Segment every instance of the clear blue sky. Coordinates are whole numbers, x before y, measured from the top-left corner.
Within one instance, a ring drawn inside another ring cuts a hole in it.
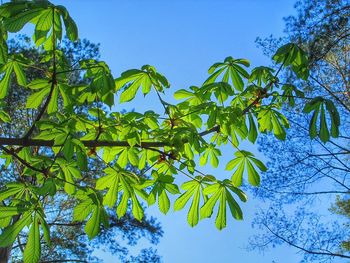
[[[145,64],[153,65],[168,78],[172,85],[166,96],[171,99],[173,92],[177,89],[201,84],[207,76],[207,68],[215,62],[221,61],[227,56],[248,58],[254,66],[270,64],[270,60],[263,55],[254,42],[257,36],[282,35],[284,25],[282,18],[294,12],[293,8],[294,0],[156,0],[100,1],[84,0],[58,0],[53,2],[65,5],[77,23],[82,37],[101,44],[102,59],[108,63],[116,77],[125,70],[139,67]],[[243,207],[245,220],[241,222],[229,220],[227,228],[220,232],[216,230],[212,219],[203,221],[194,229],[187,225],[185,212],[171,212],[166,216],[161,215],[155,206],[149,209],[147,213],[157,217],[162,224],[165,234],[157,248],[166,263],[228,262],[247,263],[262,263],[266,262],[287,263],[295,263],[300,259],[294,250],[284,247],[279,247],[264,254],[243,250],[254,231],[251,227],[250,223],[255,211],[264,205],[251,198]],[[161,109],[152,96],[142,100],[141,95],[134,104],[115,107],[143,111],[150,108]],[[116,262],[116,259],[104,254],[106,262]],[[213,172],[218,175],[226,172],[220,167]],[[230,158],[232,153],[223,152]]]

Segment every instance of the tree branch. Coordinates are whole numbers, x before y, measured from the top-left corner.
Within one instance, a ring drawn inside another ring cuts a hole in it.
[[[290,241],[286,238],[280,235],[271,229],[267,224],[263,223],[263,225],[267,228],[270,233],[279,239],[291,246],[305,252],[306,253],[310,254],[326,256],[335,257],[345,258],[350,259],[350,256],[345,255],[337,253],[329,252],[325,252],[310,250],[306,248],[296,244]]]
[[[5,147],[1,145],[0,144],[0,149],[7,153],[7,154],[11,155],[17,159],[20,162],[27,167],[34,171],[36,171],[42,173],[46,176],[46,170],[39,169],[33,166],[19,156],[12,150],[10,150]]]
[[[25,147],[34,146],[41,146],[45,147],[62,146],[60,145],[54,145],[54,140],[29,139],[21,138],[8,138],[0,137],[0,146],[10,145],[11,146],[21,146]],[[89,141],[82,140],[81,142],[87,147],[131,147],[127,141],[117,141],[87,140]],[[141,142],[141,145],[135,145],[134,147],[144,148],[149,147],[159,147],[170,146],[169,142]],[[204,135],[211,133],[207,131],[203,132]]]

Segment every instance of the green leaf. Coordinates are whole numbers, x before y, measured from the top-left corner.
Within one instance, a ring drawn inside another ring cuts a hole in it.
[[[275,110],[271,107],[266,107],[261,109],[258,115],[258,119],[259,129],[262,132],[273,131],[276,138],[280,139],[281,140],[285,140],[286,136],[285,128],[289,128],[289,124],[287,118],[279,112]]]
[[[175,202],[174,205],[174,209],[175,211],[183,209],[186,204],[190,200],[192,196],[193,197],[191,205],[189,211],[188,210],[187,220],[190,226],[193,227],[198,224],[199,218],[199,209],[200,199],[201,187],[200,178],[198,177],[194,180],[192,180],[184,183],[182,186],[183,189],[186,190]]]
[[[161,212],[165,214],[169,211],[170,207],[170,201],[168,197],[168,196],[165,191],[161,191],[160,195],[159,193],[158,201],[158,205]]]
[[[249,127],[248,137],[249,141],[252,141],[250,142],[255,143],[258,135],[257,130],[257,128],[254,120],[252,116],[252,114],[248,113]]]
[[[248,175],[248,179],[249,183],[253,186],[259,186],[260,184],[260,177],[256,170],[252,164],[251,162],[246,160],[247,170]]]
[[[25,212],[22,216],[17,222],[10,226],[4,229],[0,236],[0,247],[7,247],[12,245],[15,240],[22,229],[31,222],[31,212]]]
[[[259,160],[253,157],[253,156],[254,155],[249,152],[245,151],[239,151],[235,153],[236,157],[236,158],[227,163],[226,170],[231,170],[236,169],[232,176],[231,181],[232,179],[232,184],[237,187],[241,185],[242,185],[244,171],[247,169],[248,178],[248,182],[252,185],[257,187],[260,183],[260,177],[254,166],[255,166],[261,171],[265,172],[267,169],[265,165]]]
[[[92,200],[88,198],[81,202],[76,206],[75,207],[73,211],[73,221],[81,221],[85,220],[92,211],[94,206]]]
[[[35,90],[39,89],[48,88],[51,86],[49,80],[45,79],[36,79],[34,80],[30,83],[27,85],[27,88]]]
[[[11,216],[17,215],[24,212],[28,210],[28,208],[17,206],[0,206],[0,219],[4,219],[8,217],[13,217]]]
[[[174,209],[175,211],[183,209],[183,208],[193,195],[194,191],[195,190],[190,190],[192,191],[187,191],[184,193],[175,201],[174,205]]]
[[[41,252],[40,237],[39,224],[37,216],[35,216],[33,222],[29,231],[26,247],[25,247],[23,255],[24,263],[35,263],[39,262]]]
[[[37,214],[37,217],[38,215],[40,221],[39,221],[41,225],[43,232],[43,236],[46,242],[49,246],[51,246],[50,229],[50,228],[45,219],[41,215]]]
[[[221,192],[220,197],[219,207],[217,215],[215,222],[216,226],[219,230],[221,230],[226,227],[226,193],[225,195],[226,190],[224,188]]]
[[[325,111],[324,107],[321,107],[320,124],[320,133],[319,135],[322,142],[324,143],[328,141],[330,137],[328,129],[326,120]]]
[[[44,98],[49,94],[50,90],[50,88],[44,88],[39,91],[32,94],[27,98],[26,107],[27,108],[32,108],[37,109],[41,104]]]
[[[132,213],[135,218],[139,221],[141,221],[144,215],[144,212],[142,207],[139,201],[135,195],[134,194],[131,196],[132,202]]]
[[[13,67],[12,63],[11,65],[7,67],[5,74],[1,80],[0,83],[0,99],[3,99],[7,94],[8,89],[10,84],[10,79],[13,68]]]
[[[108,171],[112,168],[106,168],[108,175],[100,178],[96,181],[96,189],[101,190],[106,189],[104,188],[109,188],[109,189],[104,197],[103,202],[103,204],[108,206],[111,208],[115,205],[117,200],[119,189],[120,176],[119,174],[114,172],[115,171]]]
[[[198,187],[194,192],[193,196],[193,200],[188,213],[187,220],[190,226],[192,226],[192,227],[198,224],[199,218],[199,213],[200,195],[200,186],[198,186]]]
[[[194,96],[194,94],[192,92],[182,89],[179,90],[174,93],[174,98],[178,100],[184,99],[187,98]]]
[[[122,196],[121,200],[118,205],[117,208],[117,214],[119,218],[123,217],[126,214],[128,206],[128,201],[130,196],[128,192],[124,192],[124,194]]]
[[[0,120],[6,123],[10,122],[11,120],[10,116],[4,111],[0,111]]]
[[[312,117],[309,126],[309,133],[311,138],[315,138],[318,134],[323,143],[327,142],[331,136],[335,138],[339,136],[339,132],[340,120],[339,114],[334,104],[331,100],[320,97],[316,97],[309,102],[304,106],[303,113],[309,113],[313,111]],[[326,111],[326,109],[331,123],[330,125],[331,127],[329,131],[327,122]],[[320,118],[319,123],[319,132],[317,132],[317,124],[318,118]]]
[[[234,59],[231,57],[227,57],[223,63],[216,63],[210,67],[208,72],[212,75],[204,82],[204,86],[205,85],[213,83],[217,80],[220,75],[223,75],[221,81],[225,83],[229,83],[229,78],[231,78],[231,82],[235,88],[235,89],[239,91],[243,91],[244,81],[243,83],[243,78],[248,79],[249,75],[245,69],[241,65],[246,66],[244,67],[249,67],[250,65],[249,61],[245,59]]]
[[[213,212],[214,207],[218,199],[220,198],[221,193],[219,190],[215,192],[201,208],[200,211],[200,215],[201,219],[209,217],[211,217],[211,216]]]
[[[39,17],[35,28],[35,41],[37,45],[39,45],[45,41],[47,37],[47,35],[49,31],[53,25],[53,13],[54,15],[53,9],[46,9],[48,10],[44,10]]]
[[[128,163],[128,150],[126,147],[121,153],[118,158],[117,163],[121,168],[125,168]]]
[[[242,220],[243,218],[243,214],[241,209],[237,202],[234,199],[229,191],[226,191],[226,197],[228,205],[229,205],[230,211],[233,217],[237,220]]]
[[[202,165],[202,166],[206,164],[209,156],[210,156],[210,164],[215,168],[217,168],[219,163],[218,155],[219,156],[221,156],[221,153],[219,149],[216,149],[214,144],[210,144],[205,150],[205,151],[201,157],[200,158],[200,165]]]
[[[61,164],[60,167],[63,173],[65,178],[65,182],[64,187],[65,191],[69,194],[74,194],[76,188],[74,178],[79,179],[81,179],[81,175],[80,171],[76,168],[75,163],[66,164],[68,163],[64,164]]]
[[[69,14],[65,7],[61,6],[57,6],[56,8],[58,8],[61,12],[62,17],[64,22],[67,36],[71,41],[76,41],[78,38],[78,29],[76,24]]]
[[[24,191],[26,187],[24,184],[17,183],[13,183],[11,184],[7,184],[6,187],[8,188],[0,190],[0,201],[6,200],[8,197],[16,195],[19,195],[24,192]]]
[[[4,25],[6,30],[10,32],[15,32],[13,33],[20,31],[24,26],[24,25],[28,23],[34,18],[41,14],[42,9],[32,9],[34,10],[29,10],[10,17],[4,20]]]
[[[120,96],[120,103],[131,101],[135,97],[138,90],[142,82],[142,77],[134,82],[123,91]]]
[[[87,222],[84,228],[84,229],[90,240],[96,236],[99,233],[100,229],[100,210],[99,208],[95,208],[91,216]]]
[[[297,45],[293,43],[288,43],[278,49],[273,57],[273,61],[274,60],[278,63],[283,63],[281,64],[285,66],[283,67],[291,66],[292,71],[300,78],[304,80],[308,79],[309,74],[308,63],[308,58],[305,52]]]
[[[149,205],[151,205],[155,203],[157,197],[158,195],[158,206],[161,212],[165,214],[167,213],[170,207],[170,201],[168,196],[167,193],[168,192],[172,194],[178,194],[180,193],[178,188],[177,185],[173,184],[174,178],[174,177],[168,175],[158,174],[158,172],[154,170],[152,172],[153,180],[148,180],[145,184],[153,185],[152,189],[149,194],[147,200]]]
[[[52,94],[51,95],[50,102],[49,102],[47,110],[48,114],[50,114],[54,113],[58,111],[58,94],[59,92],[57,87],[56,86],[53,90]]]
[[[27,84],[26,77],[22,69],[22,68],[19,63],[15,62],[13,64],[14,73],[15,72],[18,84],[22,86],[26,86]]]
[[[168,88],[169,84],[165,77],[160,74],[156,71],[154,67],[148,65],[144,65],[140,70],[133,69],[122,73],[121,77],[117,78],[115,82],[116,86],[116,91],[124,87],[124,89],[120,96],[120,103],[131,101],[135,97],[138,90],[142,85],[142,91],[144,95],[148,94],[151,90],[152,85],[157,91],[163,91],[164,88]]]

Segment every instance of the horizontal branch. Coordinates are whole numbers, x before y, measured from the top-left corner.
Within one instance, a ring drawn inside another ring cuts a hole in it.
[[[22,138],[14,138],[0,137],[0,146],[20,146],[24,147],[37,146],[45,147],[62,146],[60,145],[55,145],[53,140],[32,139]],[[128,147],[131,145],[126,141],[116,141],[94,140],[80,140],[85,146],[90,148],[99,147]],[[134,147],[143,148],[157,147],[172,146],[167,142],[142,142],[139,144],[134,145]],[[219,132],[220,128],[219,126],[215,126],[215,127],[197,134],[202,137],[215,132]],[[184,143],[188,142],[185,139]]]
[[[10,146],[21,146],[25,147],[34,146],[50,147],[57,146],[62,146],[60,145],[55,145],[53,140],[30,139],[20,138],[8,138],[0,137],[0,145],[5,146],[5,145]],[[87,141],[85,140],[80,141],[87,147],[127,147],[131,145],[126,141],[102,141],[90,140]],[[139,147],[143,148],[152,147],[160,147],[169,146],[169,143],[165,142],[143,142],[139,145],[135,145],[134,147]]]

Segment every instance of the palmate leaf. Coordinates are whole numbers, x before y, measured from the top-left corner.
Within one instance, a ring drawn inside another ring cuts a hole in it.
[[[183,89],[177,90],[174,94],[174,98],[178,100],[185,99],[189,104],[190,105],[195,106],[203,104],[204,102],[210,98],[210,97],[206,96],[208,97],[203,96],[203,90],[195,86],[192,86],[188,89],[192,90],[190,91]]]
[[[132,147],[128,148],[124,148],[123,151],[122,149],[118,157],[117,163],[121,168],[125,168],[129,162],[132,165],[137,166],[139,162],[138,153],[136,149]],[[134,142],[130,144],[132,145],[136,143],[137,142]]]
[[[18,84],[22,86],[26,86],[27,84],[26,76],[25,75],[21,64],[15,61],[13,61],[13,68],[16,76],[17,82]]]
[[[96,192],[90,189],[85,192],[80,189],[75,196],[81,200],[79,204],[74,208],[73,213],[73,221],[84,221],[89,217],[85,226],[84,229],[90,240],[98,234],[102,223],[106,228],[109,224],[107,215],[105,210],[102,204],[101,196]]]
[[[105,172],[107,175],[98,179],[96,183],[96,189],[101,190],[108,188],[108,190],[106,194],[103,199],[103,204],[106,205],[111,208],[116,204],[118,196],[118,192],[122,189],[119,189],[120,185],[120,177],[121,175],[110,168],[106,168]]]
[[[304,113],[308,113],[313,112],[309,127],[309,133],[311,138],[315,138],[318,135],[322,142],[325,143],[329,140],[330,136],[335,138],[339,136],[340,117],[338,112],[334,104],[331,100],[320,97],[316,97],[310,101],[306,104],[303,110]],[[328,128],[328,123],[330,119],[331,125],[330,131]],[[326,115],[326,109],[329,117],[328,121]],[[319,118],[319,125],[317,124]],[[317,130],[317,125],[319,128]]]
[[[264,172],[268,170],[266,167],[260,160],[256,159],[252,153],[245,151],[237,151],[235,154],[236,158],[227,163],[226,170],[231,170],[236,169],[232,176],[232,184],[237,187],[242,185],[243,177],[243,173],[246,171],[248,175],[248,182],[252,185],[257,187],[260,183],[260,177],[255,167]]]
[[[117,215],[120,217],[124,216],[127,211],[128,206],[128,202],[131,198],[132,209],[132,213],[137,220],[141,221],[144,215],[142,207],[136,195],[140,195],[141,197],[145,198],[146,195],[143,191],[141,186],[139,186],[138,182],[134,175],[128,172],[124,171],[119,171],[115,168],[108,167],[104,171],[107,175],[98,179],[96,183],[96,189],[100,190],[109,189],[103,198],[103,204],[108,206],[111,208],[117,205]],[[118,195],[121,191],[122,194],[119,203],[117,203]]]
[[[134,69],[123,72],[120,77],[115,80],[116,90],[119,90],[124,87],[123,91],[120,96],[120,103],[131,101],[135,96],[140,87],[142,87],[142,93],[145,95],[149,93],[153,87],[158,91],[162,92],[165,88],[169,88],[170,84],[164,76],[157,72],[153,66],[148,65],[144,65],[140,70]]]
[[[296,88],[294,85],[288,84],[286,84],[282,86],[283,93],[282,94],[282,101],[287,101],[289,105],[293,107],[295,104],[295,97],[298,98],[304,98],[304,93]]]
[[[284,67],[291,66],[292,71],[300,78],[305,80],[307,79],[309,75],[308,62],[308,58],[305,52],[297,45],[293,43],[288,43],[278,49],[273,57],[273,60],[284,65]]]
[[[161,212],[165,214],[169,211],[170,207],[170,200],[167,193],[170,193],[174,195],[180,193],[180,192],[177,185],[173,183],[174,179],[174,177],[168,175],[158,174],[158,172],[154,170],[152,172],[153,180],[149,180],[144,184],[148,185],[153,186],[148,196],[147,201],[149,205],[153,205],[156,201],[158,198],[158,206]]]
[[[250,74],[241,66],[249,67],[250,65],[249,61],[245,59],[234,59],[231,57],[226,57],[223,63],[215,63],[209,68],[208,73],[212,75],[204,82],[204,85],[212,84],[217,80],[220,75],[222,75],[222,82],[229,83],[230,78],[232,84],[237,91],[243,91],[244,81],[243,83],[243,78],[248,79]]]
[[[35,90],[35,92],[29,96],[28,96],[26,104],[26,108],[32,108],[37,109],[41,104],[44,99],[50,92],[51,85],[48,80],[42,79],[36,79],[26,86],[30,89]]]
[[[262,67],[257,67],[253,69],[251,73],[249,78],[249,82],[256,82],[257,86],[261,87],[262,84],[266,84],[273,80],[273,76],[274,78],[273,74],[274,70],[268,67],[266,67],[260,66]]]
[[[44,100],[50,93],[51,88],[53,88],[50,100],[47,109],[48,114],[56,113],[59,109],[58,107],[59,97],[61,97],[63,101],[63,106],[65,110],[69,110],[72,104],[72,95],[69,90],[69,88],[66,84],[59,83],[53,87],[49,80],[43,79],[36,79],[27,85],[27,87],[35,92],[28,96],[26,106],[28,108],[32,108],[36,109],[42,104]]]
[[[32,94],[27,98],[26,108],[30,108],[37,109],[41,104],[45,97],[49,94],[50,90],[50,87],[46,87],[48,88],[44,88],[39,91]]]
[[[75,207],[73,213],[73,220],[76,221],[84,221],[89,215],[95,207],[93,200],[89,198],[85,198],[76,206]]]
[[[228,98],[234,94],[234,90],[232,89],[231,85],[225,82],[215,82],[213,83],[209,83],[202,86],[198,93],[203,97],[207,96],[213,93],[215,93],[214,94],[216,98],[219,102],[221,104],[227,100]]]
[[[25,184],[17,183],[8,183],[10,184],[6,184],[6,188],[1,190],[0,193],[0,201],[3,201],[12,196],[16,196],[14,197],[19,198],[25,193],[26,189],[26,185]]]
[[[187,220],[190,226],[193,227],[197,225],[199,221],[199,213],[200,209],[201,193],[205,201],[207,197],[202,194],[203,185],[202,182],[209,182],[214,179],[210,176],[204,177],[196,176],[195,179],[184,183],[181,187],[185,192],[175,201],[174,206],[174,211],[182,210],[192,197],[192,202],[187,215]]]
[[[69,194],[74,194],[76,187],[75,179],[81,179],[81,173],[77,167],[77,166],[76,162],[68,163],[64,159],[58,158],[57,161],[61,170],[61,177],[64,178],[64,190]]]
[[[91,79],[90,84],[88,85],[78,85],[74,87],[77,98],[77,102],[82,103],[82,104],[86,102],[91,103],[97,100],[104,103],[110,107],[114,106],[114,94],[116,90],[115,87],[115,82],[108,65],[105,62],[92,59],[87,59],[79,62],[81,69],[85,71],[84,77]]]
[[[199,161],[201,166],[203,166],[207,163],[209,156],[210,158],[210,164],[215,168],[217,168],[219,164],[219,158],[217,157],[221,156],[221,152],[219,149],[215,148],[215,144],[211,144],[206,147],[206,148],[204,152],[201,156]]]
[[[15,74],[17,81],[17,83],[22,86],[26,86],[26,77],[23,71],[23,68],[24,64],[20,62],[18,62],[24,58],[18,55],[13,55],[7,62],[6,64],[1,67],[0,72],[1,73],[5,73],[0,81],[0,99],[3,99],[7,94],[9,87],[11,83],[11,79],[12,73],[16,73]]]
[[[201,219],[210,217],[213,213],[214,208],[217,203],[219,203],[218,210],[215,222],[216,227],[220,230],[226,227],[226,214],[227,206],[228,204],[231,213],[234,218],[238,220],[242,220],[243,216],[242,211],[239,205],[232,196],[231,192],[235,193],[239,197],[241,201],[246,202],[247,199],[245,194],[240,190],[232,185],[228,179],[223,181],[219,181],[206,187],[203,191],[204,194],[210,196],[201,208],[200,211],[200,215]]]
[[[260,110],[258,114],[258,117],[259,131],[263,132],[272,131],[273,131],[275,137],[281,140],[285,140],[286,136],[286,133],[285,128],[289,128],[289,124],[288,121],[284,115],[283,115],[279,112],[273,109],[272,106],[268,106],[270,107],[265,107]]]
[[[37,219],[42,229],[44,239],[47,244],[47,245],[51,246],[50,229],[50,228],[47,222],[46,223],[45,215],[43,210],[39,210],[36,214]]]
[[[4,26],[7,31],[14,32],[20,31],[27,23],[31,23],[35,24],[35,30],[34,39],[37,45],[43,45],[46,50],[52,50],[53,46],[52,43],[53,36],[55,39],[62,39],[62,24],[61,19],[63,20],[68,38],[72,41],[78,40],[78,28],[66,9],[62,6],[54,6],[48,1],[20,1],[7,4],[5,4],[0,7],[0,16],[4,16]],[[54,30],[55,34],[52,33]]]

